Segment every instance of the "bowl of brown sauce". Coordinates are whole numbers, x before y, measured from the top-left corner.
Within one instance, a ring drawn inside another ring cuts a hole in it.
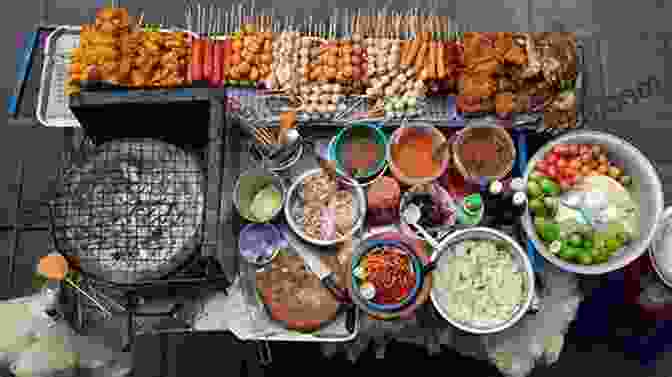
[[[384,132],[378,127],[374,125],[365,123],[357,123],[343,129],[334,137],[329,149],[330,159],[336,161],[336,169],[339,174],[354,179],[359,182],[377,177],[381,172],[385,170],[387,164],[386,157],[386,150],[387,138]]]
[[[504,178],[512,171],[516,157],[516,149],[510,134],[503,128],[494,124],[467,127],[457,134],[453,145],[453,158],[455,166],[467,181],[475,183],[487,182]]]

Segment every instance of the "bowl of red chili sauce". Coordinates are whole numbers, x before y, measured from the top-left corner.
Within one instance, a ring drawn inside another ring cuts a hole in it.
[[[371,310],[384,312],[397,311],[411,304],[416,298],[424,278],[422,271],[422,263],[413,250],[401,241],[373,239],[363,241],[353,255],[351,268],[353,287],[353,294]]]
[[[442,157],[437,159],[434,153],[442,143],[447,141],[446,136],[436,128],[430,125],[422,123],[417,123],[397,129],[392,135],[387,148],[388,159],[391,172],[400,182],[410,186],[432,182],[441,176],[449,166],[450,160],[450,149],[445,149]]]
[[[329,157],[336,162],[336,169],[339,174],[359,180],[375,177],[381,173],[386,167],[386,150],[387,138],[384,132],[379,128],[374,125],[361,123],[363,124],[354,124],[349,127],[344,128],[335,136],[330,145],[329,150]]]
[[[473,126],[466,128],[458,133],[453,146],[453,158],[456,167],[468,182],[479,183],[502,179],[511,172],[516,158],[516,149],[510,134],[504,128],[494,125]]]

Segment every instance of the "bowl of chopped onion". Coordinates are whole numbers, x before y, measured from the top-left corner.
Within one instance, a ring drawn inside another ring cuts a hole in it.
[[[482,226],[454,232],[444,239],[432,256],[432,261],[437,265],[432,275],[433,283],[430,297],[434,306],[444,319],[461,330],[475,334],[486,334],[499,332],[516,324],[530,309],[535,293],[535,283],[534,274],[528,256],[519,244],[510,237],[499,231]]]

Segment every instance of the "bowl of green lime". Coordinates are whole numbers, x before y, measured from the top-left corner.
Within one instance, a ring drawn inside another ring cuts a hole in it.
[[[555,139],[544,146],[530,159],[525,175],[528,197],[528,209],[522,217],[523,228],[538,252],[551,263],[566,271],[580,274],[595,275],[607,273],[624,267],[642,255],[649,247],[655,235],[664,206],[662,184],[655,168],[642,152],[626,141],[616,136],[596,131],[581,131],[570,133]]]
[[[235,184],[233,195],[233,203],[241,217],[251,222],[258,223],[263,223],[270,222],[281,212],[285,202],[286,190],[285,186],[281,177],[274,173],[262,168],[253,168],[242,173]]]

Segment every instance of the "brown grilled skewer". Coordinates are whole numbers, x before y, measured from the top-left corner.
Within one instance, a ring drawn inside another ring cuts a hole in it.
[[[273,145],[278,143],[275,140],[275,136],[268,129],[262,128],[257,128],[255,132],[255,136],[259,142],[260,142],[267,145]]]

